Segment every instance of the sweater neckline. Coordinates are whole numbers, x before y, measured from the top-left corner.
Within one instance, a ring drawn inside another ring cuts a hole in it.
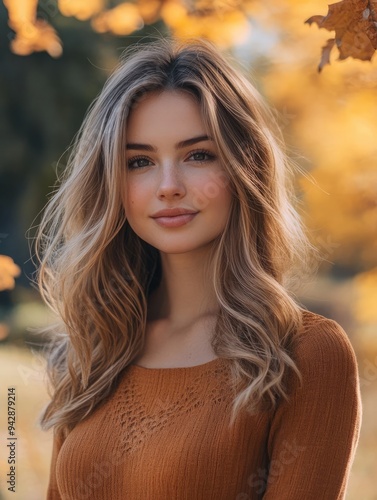
[[[181,367],[168,367],[160,368],[146,367],[136,364],[132,364],[128,365],[130,369],[134,370],[135,372],[146,373],[144,374],[151,373],[159,373],[166,372],[170,373],[183,372],[198,372],[204,370],[213,366],[216,366],[224,361],[224,359],[217,357],[205,363],[197,365]]]

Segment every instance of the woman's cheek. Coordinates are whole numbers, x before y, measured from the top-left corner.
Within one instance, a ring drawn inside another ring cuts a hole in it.
[[[132,212],[138,212],[141,210],[145,211],[148,207],[147,204],[151,199],[150,192],[147,185],[144,183],[135,181],[134,182],[130,182],[128,190],[128,200],[127,204]]]
[[[227,198],[227,192],[226,185],[224,188],[224,177],[216,172],[211,172],[211,174],[207,175],[191,186],[191,192],[193,205],[200,210],[205,209],[208,205],[219,202],[219,201]]]

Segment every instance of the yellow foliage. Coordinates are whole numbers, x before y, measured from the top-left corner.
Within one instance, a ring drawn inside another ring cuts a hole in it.
[[[58,0],[58,7],[61,13],[66,16],[73,16],[80,20],[86,20],[98,13],[102,11],[105,7],[106,2],[103,0],[63,0]]]
[[[36,11],[38,0],[4,0],[4,4],[8,11],[9,23],[8,21],[9,26],[13,29],[17,28],[21,29],[23,24],[31,23],[35,22],[36,15]]]
[[[51,57],[59,57],[62,53],[62,47],[61,42],[54,28],[46,21],[42,19],[36,19],[37,0],[4,0],[4,4],[8,11],[9,20],[8,24],[13,31],[17,34],[10,44],[11,51],[19,55],[28,55],[36,51],[47,51]]]
[[[144,23],[136,6],[130,3],[123,3],[112,9],[102,12],[91,21],[92,27],[98,32],[104,32],[109,31],[117,35],[126,35],[134,31],[143,27]]]
[[[174,29],[176,29],[187,22],[187,9],[180,0],[171,0],[164,3],[161,8],[160,13],[161,17],[164,21],[167,24]]]
[[[125,2],[110,10],[101,13],[92,20],[92,25],[95,30],[100,32],[109,31],[117,35],[125,35],[143,27],[144,22],[154,22],[160,18],[170,27],[174,35],[183,39],[197,36],[210,39],[221,47],[225,47],[244,41],[249,33],[249,25],[245,11],[239,7],[243,2],[235,1],[231,2],[219,0],[207,0],[197,1],[194,5],[195,9],[190,9],[186,2],[182,0],[168,0],[164,1],[158,0],[140,0],[134,4]]]
[[[377,267],[365,273],[359,274],[354,280],[356,289],[359,297],[355,305],[355,313],[357,318],[361,321],[367,323],[372,323],[377,324]]]
[[[201,37],[208,38],[220,47],[224,48],[234,44],[243,43],[249,34],[250,27],[246,17],[241,12],[236,10],[223,13],[215,13],[208,15],[191,14],[184,10],[179,3],[171,1],[164,6],[161,12],[161,16],[166,23],[171,27],[175,35],[180,38]]]
[[[143,19],[146,24],[151,24],[157,21],[159,17],[159,11],[161,7],[161,0],[138,0],[137,6],[139,10],[140,15]]]
[[[248,16],[252,11],[257,9],[255,0],[195,0],[190,3],[184,0],[145,0],[125,1],[113,8],[105,10],[107,0],[58,0],[58,9],[64,16],[73,16],[80,20],[86,20],[91,18],[91,25],[96,32],[110,32],[116,35],[127,35],[143,27],[145,23],[154,23],[161,18],[176,37],[184,39],[197,36],[210,39],[221,47],[225,48],[244,41],[248,38],[250,28],[248,20]],[[52,26],[42,19],[36,19],[37,0],[4,0],[9,13],[9,24],[16,33],[16,37],[11,43],[10,47],[13,52],[20,55],[25,55],[40,50],[46,50],[51,56],[56,57],[60,56],[62,52],[61,42]]]
[[[11,257],[3,255],[0,255],[0,291],[2,290],[13,289],[15,286],[15,280],[14,278],[20,275],[21,271],[20,266],[16,265]]]
[[[276,105],[282,112],[282,123],[289,143],[299,145],[298,155],[302,163],[309,168],[313,181],[303,178],[300,183],[304,193],[306,220],[312,234],[314,244],[330,240],[328,247],[319,245],[329,261],[366,269],[377,265],[377,177],[376,167],[377,147],[376,139],[377,135],[377,102],[375,98],[375,84],[377,77],[377,69],[365,61],[348,59],[326,68],[320,75],[316,71],[316,61],[318,57],[315,48],[320,44],[316,36],[305,36],[302,30],[311,30],[302,20],[317,7],[314,1],[303,2],[287,1],[283,5],[277,0],[271,0],[262,17],[269,26],[273,12],[274,22],[281,27],[282,35],[272,55],[271,63],[263,78],[263,87],[270,102]],[[322,37],[327,35],[318,30],[315,34]]]

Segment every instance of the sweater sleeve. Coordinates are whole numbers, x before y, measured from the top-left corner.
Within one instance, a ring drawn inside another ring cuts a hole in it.
[[[349,475],[359,437],[361,421],[361,404],[358,373],[356,357],[349,339],[340,325],[334,321],[320,316],[322,320],[314,322],[306,331],[298,343],[296,361],[303,377],[301,387],[297,377],[292,372],[289,376],[291,391],[289,402],[285,401],[279,405],[272,420],[268,441],[269,466],[267,474],[264,500],[329,500],[344,500]]]
[[[49,482],[47,492],[46,500],[62,500],[61,496],[58,489],[56,477],[56,463],[59,452],[62,445],[64,441],[64,439],[57,436],[55,432],[53,434],[53,443],[51,459],[50,465]]]

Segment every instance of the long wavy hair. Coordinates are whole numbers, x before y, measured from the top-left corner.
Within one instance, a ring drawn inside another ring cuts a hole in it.
[[[213,248],[213,283],[219,306],[217,321],[211,342],[216,356],[230,359],[234,379],[237,385],[232,412],[232,423],[242,407],[252,413],[264,408],[274,408],[281,398],[289,398],[289,389],[285,382],[287,373],[292,370],[300,377],[293,353],[295,334],[302,326],[303,308],[295,298],[294,285],[313,261],[313,246],[309,243],[294,204],[299,201],[294,189],[292,162],[286,152],[274,111],[267,105],[234,59],[223,54],[208,40],[193,38],[182,41],[169,36],[144,45],[133,45],[124,51],[117,66],[90,107],[73,142],[67,165],[44,209],[35,240],[35,252],[38,262],[35,281],[43,299],[55,315],[57,321],[42,330],[51,338],[45,350],[51,400],[41,414],[39,422],[43,430],[52,428],[66,436],[74,426],[97,408],[114,389],[121,373],[144,348],[148,296],[159,284],[162,272],[159,251],[138,237],[128,223],[122,200],[122,190],[127,180],[125,150],[128,114],[148,92],[171,90],[188,92],[197,100],[206,126],[216,142],[221,162],[230,180],[229,186],[233,193],[232,206],[226,226]]]

